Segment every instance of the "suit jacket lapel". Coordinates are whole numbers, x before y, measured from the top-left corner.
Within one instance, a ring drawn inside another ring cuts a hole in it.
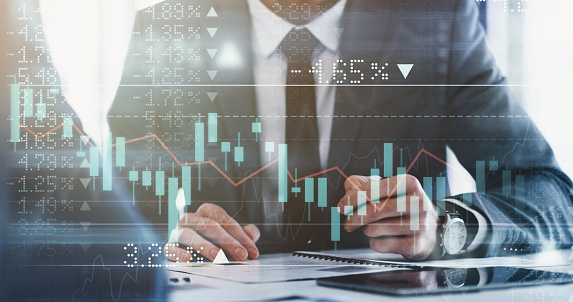
[[[372,86],[357,85],[342,85],[337,87],[329,155],[329,167],[337,166],[343,169],[347,162],[359,136],[362,120],[361,116],[367,115],[365,111],[374,90]],[[341,22],[343,29],[339,48],[340,54],[340,59],[347,63],[353,59],[362,59],[367,63],[380,61],[380,51],[368,52],[368,42],[376,38],[376,28],[384,28],[387,18],[380,18],[380,5],[376,0],[377,12],[369,7],[373,1],[357,0],[348,0]],[[351,75],[350,71],[345,71],[347,75]],[[346,69],[340,65],[339,69]],[[348,79],[345,84],[349,83]]]
[[[235,1],[218,0],[213,3],[213,7],[219,16],[208,21],[213,23],[205,26],[218,29],[207,49],[218,49],[211,61],[209,70],[217,72],[211,83],[219,86],[212,87],[211,95],[218,110],[220,124],[223,137],[231,141],[232,151],[237,144],[238,133],[242,134],[240,144],[244,148],[244,162],[239,166],[233,163],[234,156],[229,154],[229,165],[234,167],[234,176],[241,178],[245,176],[247,170],[260,165],[258,144],[254,142],[250,119],[254,122],[256,113],[256,104],[253,84],[254,80],[252,65],[252,25],[247,2],[243,0]]]

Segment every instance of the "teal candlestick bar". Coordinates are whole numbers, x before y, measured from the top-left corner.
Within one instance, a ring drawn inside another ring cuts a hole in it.
[[[379,203],[380,199],[380,177],[379,179],[380,173],[380,169],[371,169],[371,203]]]
[[[367,211],[367,201],[366,197],[367,197],[366,191],[358,191],[357,194],[357,214],[362,216],[366,215]]]
[[[129,171],[129,181],[135,182],[138,181],[139,177],[139,175],[138,171],[132,170],[134,171]]]
[[[438,215],[441,216],[445,216],[445,209],[446,187],[446,178],[444,177],[436,177],[436,198],[438,210]]]
[[[217,142],[217,133],[218,129],[217,122],[217,113],[209,113],[208,116],[208,143]]]
[[[406,184],[407,186],[406,179],[406,168],[404,167],[400,167],[398,168],[397,169],[397,211],[400,212],[405,212],[406,210]]]
[[[335,242],[340,241],[340,215],[337,207],[331,207],[331,241]]]
[[[12,84],[11,87],[11,142],[20,142],[20,84]]]
[[[310,203],[314,202],[314,179],[312,178],[306,178],[305,181],[305,201],[306,203]]]
[[[185,202],[186,205],[191,205],[191,166],[186,166],[182,167],[182,188],[184,192]]]
[[[104,141],[103,154],[103,191],[112,191],[112,134],[109,132],[107,137]]]
[[[32,117],[33,115],[33,90],[31,89],[24,89],[24,117]]]
[[[278,175],[278,202],[285,203],[288,199],[288,151],[287,144],[279,144],[278,149],[279,157],[278,166],[279,164]]]
[[[177,207],[176,202],[179,187],[178,184],[178,178],[169,178],[168,181],[168,236],[169,242],[179,242],[178,225],[178,220],[179,220]]]
[[[384,146],[384,177],[392,177],[393,175],[393,144],[391,143],[385,143]]]
[[[125,167],[125,137],[116,137],[116,166],[119,167]]]
[[[90,147],[90,176],[94,177],[99,176],[99,151],[97,147]]]
[[[142,185],[147,187],[150,186],[151,186],[151,180],[152,172],[150,171],[142,171]]]
[[[161,196],[165,195],[165,191],[164,193],[165,187],[165,171],[156,171],[155,174],[156,192],[155,192],[157,196]]]
[[[319,207],[323,208],[327,206],[327,178],[318,178],[318,207]]]
[[[204,161],[204,145],[205,141],[204,132],[204,123],[195,123],[195,161],[201,162]]]
[[[63,120],[63,137],[66,138],[70,138],[73,136],[72,129],[73,125],[73,121],[71,117],[65,117]]]

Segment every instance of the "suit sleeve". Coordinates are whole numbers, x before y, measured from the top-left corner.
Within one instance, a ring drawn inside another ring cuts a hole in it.
[[[551,148],[531,119],[519,104],[497,66],[493,56],[487,46],[484,31],[478,21],[478,11],[474,1],[459,0],[457,4],[451,35],[448,81],[447,102],[447,113],[450,117],[446,132],[453,143],[448,144],[462,165],[476,178],[477,194],[465,194],[452,197],[470,206],[484,216],[489,223],[487,240],[474,252],[475,256],[495,256],[535,252],[548,249],[570,247],[572,239],[567,227],[573,219],[569,209],[572,205],[570,193],[572,182],[559,168]]]

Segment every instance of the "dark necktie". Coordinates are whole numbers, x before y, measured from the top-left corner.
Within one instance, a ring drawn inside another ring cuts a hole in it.
[[[300,178],[320,171],[320,165],[318,133],[316,117],[316,100],[313,75],[311,65],[311,56],[319,41],[306,28],[299,30],[292,29],[280,45],[280,50],[288,59],[286,97],[286,142],[288,146],[288,168],[294,178],[296,168],[296,178]],[[308,241],[311,234],[308,225],[308,207],[315,209],[317,201],[312,204],[306,204],[304,196],[304,180],[296,184],[302,191],[295,196],[289,188],[289,197],[285,206],[284,223],[290,225],[290,231],[288,227],[284,228],[287,232],[287,237],[294,236],[294,243],[303,243]],[[311,218],[311,223],[319,217]],[[301,226],[302,222],[308,226]]]

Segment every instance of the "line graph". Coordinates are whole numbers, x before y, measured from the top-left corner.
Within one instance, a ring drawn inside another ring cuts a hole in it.
[[[129,294],[131,293],[123,291],[127,281],[134,281],[138,289],[144,287],[138,284],[141,275],[140,271],[140,265],[136,265],[132,266],[135,272],[125,272],[121,278],[122,279],[113,278],[112,267],[116,266],[125,267],[125,265],[121,265],[105,264],[103,255],[100,254],[94,258],[91,267],[92,267],[91,274],[84,279],[81,288],[77,288],[72,297],[72,301],[76,301],[76,299],[81,299],[80,295],[84,294],[88,290],[88,286],[92,284],[96,281],[96,269],[102,269],[108,280],[106,280],[109,284],[109,295],[113,301],[118,302],[121,300],[122,295]],[[153,250],[148,250],[141,248],[143,246],[140,239],[140,242],[136,245],[140,248],[136,251],[138,257],[142,258],[151,253],[153,254]],[[162,279],[161,273],[154,273],[158,275],[153,278]],[[138,252],[138,250],[142,250],[142,252]],[[154,289],[157,290],[159,286]],[[129,289],[133,291],[133,288]],[[149,291],[153,293],[153,290]],[[153,294],[159,294],[158,292]],[[120,281],[113,281],[118,280]]]
[[[239,180],[235,181],[226,173],[212,161],[182,162],[178,159],[164,142],[155,134],[146,135],[125,141],[125,144],[133,143],[139,141],[152,138],[156,140],[179,166],[193,166],[209,164],[215,169],[230,183],[235,187],[239,186],[262,172],[279,161],[278,157],[250,174]],[[297,183],[304,180],[333,171],[337,171],[347,181],[355,188],[359,191],[359,186],[351,180],[349,176],[338,166],[334,166],[321,171],[304,176],[295,179],[287,169],[287,173],[292,183]],[[406,169],[406,174],[412,169],[420,157],[425,154],[448,167],[458,170],[459,167],[454,166],[423,148],[421,148],[410,164]],[[530,224],[534,220],[519,225],[511,223],[501,223],[495,222],[492,216],[487,209],[477,192],[472,192],[483,209],[486,215],[493,225],[501,226],[522,227]],[[62,123],[40,135],[21,124],[19,125],[38,139],[42,139],[57,130],[63,127]],[[376,211],[382,211],[397,190],[397,186],[394,186],[384,201],[379,204],[370,203]],[[85,136],[85,135],[74,122],[72,126],[80,135]],[[88,142],[93,148],[94,144],[88,138]],[[366,196],[367,201],[370,202],[370,197]],[[112,147],[117,146],[113,143]],[[537,217],[543,213],[540,213]]]
[[[236,182],[214,163],[211,161],[190,162],[184,163],[179,160],[159,137],[155,134],[148,135],[124,141],[126,145],[132,143],[150,138],[154,138],[165,150],[178,165],[182,167],[185,166],[193,166],[207,164],[211,165],[214,168],[226,179],[234,186],[237,187],[246,181],[250,179],[278,162],[278,158],[273,160],[244,178]],[[292,182],[297,183],[307,178],[311,178],[331,171],[336,170],[347,179],[350,178],[338,167],[333,167],[325,170],[295,179],[289,171],[288,174]],[[21,124],[19,125],[38,139],[41,139],[52,133],[63,126],[63,124],[58,125],[46,132],[40,135],[35,132]],[[73,126],[80,135],[85,136],[85,135],[75,123]],[[88,139],[88,143],[93,147],[95,145]],[[116,144],[112,144],[112,147],[116,147]],[[358,186],[354,185],[357,189]]]
[[[101,267],[107,273],[109,280],[110,293],[111,297],[115,302],[119,301],[122,293],[123,286],[125,281],[129,279],[137,283],[138,279],[138,266],[136,269],[135,276],[129,273],[125,273],[121,280],[119,284],[119,288],[114,295],[114,289],[111,268],[106,266],[103,259],[103,256],[100,254],[93,260],[91,276],[85,278],[81,289],[77,289],[72,297],[72,301],[75,301],[77,296],[82,294],[85,292],[88,285],[94,283],[95,279],[95,272],[97,267]],[[97,261],[101,262],[101,265],[96,265]]]

